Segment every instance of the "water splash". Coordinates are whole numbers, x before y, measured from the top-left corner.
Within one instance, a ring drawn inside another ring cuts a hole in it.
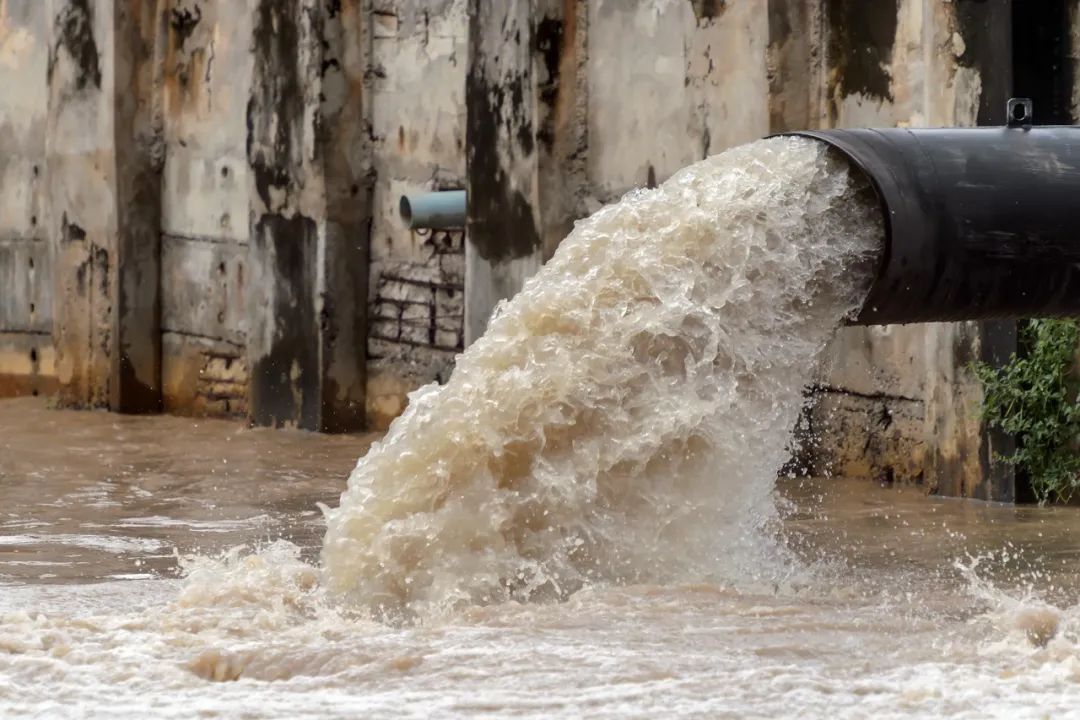
[[[754,572],[774,550],[759,529],[775,515],[771,492],[802,403],[801,393],[823,347],[843,318],[861,305],[882,240],[881,214],[864,180],[822,144],[805,138],[775,138],[741,146],[688,167],[654,190],[636,191],[576,225],[555,255],[512,301],[499,306],[486,334],[463,354],[446,386],[429,385],[411,394],[408,409],[359,463],[336,510],[327,510],[328,527],[322,555],[326,588],[383,614],[428,614],[466,604],[565,597],[591,581],[629,583],[734,577]]]
[[[981,610],[975,619],[992,627],[991,635],[999,635],[999,642],[989,645],[988,651],[1005,649],[1010,652],[1015,649],[1014,636],[1023,636],[1033,647],[1044,648],[1068,625],[1074,626],[1080,606],[1062,609],[1044,599],[1040,590],[1044,572],[1036,568],[1018,570],[1013,566],[1024,558],[1024,553],[1007,541],[1003,547],[997,550],[955,559],[952,566],[966,586],[967,593]],[[1000,575],[1015,575],[1011,583],[1006,584],[1003,578],[992,579],[983,574],[984,565]],[[1066,644],[1074,652],[1077,639],[1074,635]]]

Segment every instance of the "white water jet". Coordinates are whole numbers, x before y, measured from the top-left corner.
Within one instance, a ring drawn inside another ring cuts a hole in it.
[[[862,304],[884,237],[880,210],[864,178],[824,145],[806,138],[773,138],[738,147],[688,167],[654,190],[640,190],[578,223],[553,257],[514,299],[498,308],[487,333],[464,353],[446,386],[429,385],[411,394],[409,407],[357,466],[337,509],[327,511],[328,527],[322,555],[326,588],[381,614],[422,615],[471,603],[565,597],[589,582],[635,583],[726,579],[751,572],[774,553],[761,526],[775,516],[771,492],[818,356],[837,326]]]

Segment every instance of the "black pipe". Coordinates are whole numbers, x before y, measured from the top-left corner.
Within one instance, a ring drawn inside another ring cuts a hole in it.
[[[826,130],[788,133],[815,138],[836,148],[869,177],[881,201],[886,227],[886,246],[879,270],[866,301],[853,323],[863,325],[1004,318],[1023,318],[1080,315],[1080,128],[1012,126],[1007,128]],[[1011,120],[1025,120],[1019,108]]]

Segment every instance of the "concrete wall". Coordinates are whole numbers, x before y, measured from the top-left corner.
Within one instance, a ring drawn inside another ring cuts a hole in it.
[[[384,1],[373,4],[372,96],[372,167],[377,178],[373,200],[369,302],[367,413],[369,427],[383,428],[404,409],[407,392],[433,380],[446,380],[452,368],[455,354],[463,350],[464,244],[462,231],[409,232],[398,218],[398,202],[404,192],[465,188],[465,78],[467,58],[467,0],[409,0],[394,2]]]
[[[58,391],[61,404],[251,417],[255,423],[337,430],[387,426],[416,386],[449,376],[456,353],[482,332],[492,309],[550,256],[575,221],[632,188],[658,183],[687,163],[771,132],[804,127],[962,125],[996,122],[1011,87],[1012,2],[938,0],[751,0],[86,0],[0,1],[0,301],[0,395]],[[966,369],[972,359],[997,357],[1009,349],[1010,327],[970,324],[845,330],[833,345],[806,420],[820,440],[801,456],[810,469],[919,482],[945,493],[1003,497],[991,450],[1008,442],[986,432],[976,419],[979,391]],[[397,200],[405,191],[468,188],[468,231],[410,232],[398,221]],[[1080,32],[1067,33],[1069,59],[1080,55]],[[1069,114],[1080,96],[1073,74],[1066,92]],[[1077,27],[1077,2],[1070,3],[1067,24]]]
[[[60,405],[138,412],[169,411],[223,415],[247,414],[257,423],[327,430],[358,429],[364,422],[367,270],[372,183],[369,101],[363,97],[371,66],[370,7],[360,0],[53,0],[33,2],[0,1],[0,144],[0,394],[57,391]]]
[[[132,413],[160,409],[159,265],[159,229],[160,126],[155,94],[158,5],[152,0],[56,0],[44,4],[47,31],[38,40],[46,45],[49,56],[44,77],[28,75],[21,82],[44,82],[46,90],[44,197],[45,232],[53,258],[52,279],[53,334],[60,403],[72,407],[107,407]]]
[[[727,147],[762,136],[769,130],[768,12],[765,2],[723,3],[699,0],[652,0],[636,3],[602,0],[580,3],[474,0],[470,36],[470,74],[468,82],[469,221],[467,239],[466,340],[480,335],[495,304],[512,293],[552,252],[574,221],[633,188],[656,184],[683,166]]]
[[[56,388],[55,352],[52,337],[52,256],[48,243],[44,177],[46,161],[46,128],[48,89],[44,81],[48,65],[48,45],[44,42],[48,29],[46,4],[0,0],[0,88],[4,88],[0,109],[0,395],[52,393]],[[37,78],[38,82],[26,82],[27,77]]]
[[[761,137],[769,131],[767,58],[768,18],[764,2],[721,3],[659,2],[624,3],[617,0],[596,0],[589,4],[588,121],[588,180],[593,196],[604,201],[614,199],[630,188],[657,183],[684,166],[723,149]],[[627,88],[633,88],[633,102],[626,102]]]
[[[249,179],[246,111],[252,83],[253,59],[250,51],[254,13],[254,2],[198,2],[194,0],[174,0],[167,9],[168,34],[163,72],[165,158],[162,188],[162,281],[163,380],[165,404],[168,411],[201,414],[238,414],[246,412],[248,370],[245,350],[248,326],[245,304],[246,256],[249,239]]]

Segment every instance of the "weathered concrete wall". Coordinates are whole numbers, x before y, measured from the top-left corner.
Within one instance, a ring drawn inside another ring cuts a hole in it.
[[[61,404],[77,407],[104,407],[136,413],[160,409],[159,254],[160,210],[160,120],[156,101],[160,7],[159,0],[57,0],[48,4],[48,36],[46,145],[47,227],[54,259],[53,274],[54,337]]]
[[[370,20],[361,1],[327,3],[316,0],[259,0],[255,10],[252,88],[247,115],[251,237],[247,265],[248,363],[250,368],[249,415],[258,424],[301,427],[309,430],[346,431],[364,427],[366,312],[364,300],[366,294],[370,206],[368,112],[363,83],[369,67],[368,38]]]
[[[111,353],[111,303],[114,276],[110,275],[110,246],[117,237],[114,195],[113,115],[110,102],[113,89],[112,3],[64,2],[58,1],[45,5],[46,31],[41,40],[47,49],[48,61],[44,80],[46,93],[44,191],[46,224],[44,229],[53,259],[53,272],[50,278],[54,312],[53,335],[61,402],[73,406],[108,406]]]
[[[0,75],[6,90],[0,102],[0,280],[0,393],[13,394],[58,389],[60,404],[135,412],[160,410],[220,414],[248,413],[256,422],[334,431],[362,428],[364,415],[368,230],[371,211],[370,123],[364,90],[370,66],[369,5],[361,0],[244,0],[55,0],[33,3],[0,1]]]
[[[48,94],[45,80],[48,64],[48,13],[45,4],[0,0],[0,88],[4,88],[0,109],[0,395],[52,393],[55,389],[55,356],[52,340],[52,258],[48,244],[44,178]]]
[[[615,0],[595,0],[589,4],[588,121],[588,174],[592,194],[606,202],[629,189],[662,181],[683,166],[724,149],[757,138],[768,132],[768,79],[766,59],[768,20],[765,3],[669,2],[622,3]],[[633,88],[633,102],[627,102],[627,88]]]
[[[537,61],[538,29],[566,22],[567,10],[556,3],[523,2],[493,4],[477,1],[473,19],[469,94],[470,248],[487,257],[478,270],[471,261],[467,295],[484,318],[496,299],[512,294],[528,271],[514,265],[544,257],[537,242],[518,247],[528,236],[551,234],[561,217],[578,217],[634,187],[655,184],[695,159],[771,132],[812,127],[966,125],[992,121],[1008,90],[1009,3],[998,1],[960,6],[948,0],[898,0],[875,4],[844,0],[774,0],[758,3],[593,0],[576,5],[575,42],[558,44],[559,91],[573,96],[573,111],[557,113],[570,121],[559,129],[573,152],[545,156],[533,149],[538,136],[536,114],[552,104]],[[812,469],[926,483],[929,489],[951,494],[999,497],[1002,485],[987,480],[994,472],[990,436],[977,419],[980,391],[967,366],[994,353],[984,323],[850,329],[841,333],[829,353],[832,360],[814,391],[813,411],[808,420],[821,441],[805,453]],[[571,199],[543,193],[554,184],[575,194]],[[493,243],[509,260],[494,256]]]
[[[543,262],[543,249],[539,176],[540,154],[537,148],[537,131],[542,110],[541,87],[550,68],[541,49],[541,34],[554,23],[563,24],[559,8],[528,0],[474,0],[470,3],[469,68],[467,81],[468,129],[468,214],[466,248],[465,342],[470,343],[482,334],[497,303],[514,295]],[[560,56],[562,47],[548,50]]]
[[[425,383],[448,378],[455,354],[463,350],[464,283],[464,235],[458,231],[409,232],[398,218],[398,202],[404,192],[465,188],[465,85],[468,21],[466,0],[409,0],[393,2],[375,1],[372,23],[372,69],[371,104],[372,164],[376,179],[372,218],[369,305],[367,416],[370,427],[383,428],[405,408],[405,394]]]
[[[246,109],[251,88],[252,62],[253,2],[229,2],[197,0],[172,0],[167,9],[168,32],[163,71],[165,157],[162,193],[162,279],[163,381],[166,408],[171,412],[224,415],[246,413],[247,388],[245,287],[250,203],[248,174]]]

